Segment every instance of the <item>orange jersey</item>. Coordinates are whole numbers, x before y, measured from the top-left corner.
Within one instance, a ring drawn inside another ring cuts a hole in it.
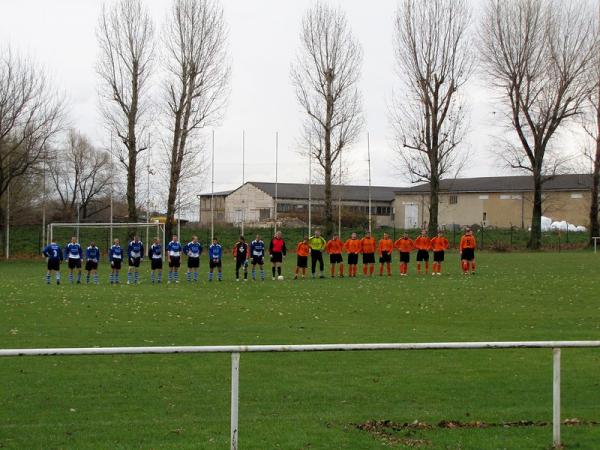
[[[384,252],[392,253],[393,249],[393,245],[394,245],[392,240],[388,238],[389,239],[382,239],[379,241],[378,248],[379,254],[381,254]]]
[[[362,245],[360,240],[356,239],[348,239],[344,244],[344,249],[345,247],[347,253],[355,253],[357,254],[361,252]]]
[[[344,244],[341,240],[337,239],[335,240],[331,240],[327,242],[325,249],[328,254],[341,254],[343,250]]]
[[[376,247],[376,241],[374,238],[370,237],[365,237],[360,240],[361,244],[361,249],[362,253],[375,253]]]
[[[460,240],[459,249],[461,251],[464,249],[475,249],[476,247],[476,241],[474,236],[470,235],[463,235]]]
[[[413,241],[409,238],[399,238],[394,244],[395,248],[397,248],[400,252],[404,253],[408,253],[412,251],[414,249],[414,245]]]
[[[424,250],[429,251],[431,248],[431,241],[429,237],[421,235],[415,239],[414,244],[415,248],[419,250]]]
[[[443,251],[449,248],[449,242],[447,238],[438,236],[431,239],[431,245],[434,252],[435,252]]]
[[[297,247],[297,255],[300,256],[309,256],[310,252],[310,247],[307,243],[301,242],[300,242]]]

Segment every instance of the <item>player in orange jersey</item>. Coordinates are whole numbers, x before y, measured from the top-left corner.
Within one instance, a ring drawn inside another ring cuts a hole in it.
[[[363,255],[363,274],[366,276],[371,276],[374,272],[375,257],[376,245],[376,240],[372,237],[370,232],[366,232],[364,237],[361,240],[361,252]]]
[[[432,275],[441,275],[441,269],[443,260],[444,262],[445,250],[449,249],[449,244],[448,240],[444,235],[442,230],[439,230],[437,236],[431,239],[431,246],[433,250],[433,260]]]
[[[392,254],[394,246],[393,241],[389,237],[388,233],[384,233],[383,238],[379,241],[378,246],[379,256],[380,254],[379,263],[380,261],[379,275],[383,277],[384,265],[385,264],[387,268],[387,275],[391,277],[391,266]]]
[[[348,256],[347,260],[348,264],[349,277],[356,277],[358,258],[359,253],[361,253],[361,241],[357,237],[357,233],[352,233],[351,238],[347,240],[344,244],[344,248]]]
[[[342,253],[344,245],[342,241],[339,239],[338,235],[334,235],[332,239],[327,242],[325,249],[330,257],[330,269],[332,279],[335,275],[336,267],[337,264],[339,267],[339,276],[343,278],[344,276],[344,266],[343,262]]]
[[[297,248],[297,262],[295,272],[294,279],[298,279],[298,275],[301,271],[302,280],[305,278],[306,271],[308,264],[308,256],[310,253],[310,247],[308,243],[308,238],[309,237],[305,236],[302,242],[298,243]]]
[[[471,274],[475,274],[475,255],[476,241],[471,229],[467,228],[464,235],[460,239],[459,249],[461,256],[461,265],[464,275],[469,274],[469,268]]]
[[[414,244],[412,240],[407,236],[409,235],[404,231],[403,237],[399,239],[394,243],[394,247],[398,249],[400,253],[400,276],[408,276],[408,265],[410,261],[410,253],[414,248]]]
[[[417,272],[420,276],[422,262],[424,262],[425,270],[425,274],[428,274],[429,268],[429,252],[431,249],[431,241],[427,234],[427,230],[423,229],[421,231],[421,235],[414,240],[414,245],[417,250],[417,254],[416,258],[417,262]]]

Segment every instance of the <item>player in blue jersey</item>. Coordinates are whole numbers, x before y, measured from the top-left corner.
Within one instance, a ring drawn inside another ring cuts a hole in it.
[[[144,248],[143,244],[139,239],[139,238],[136,234],[133,239],[128,246],[128,255],[129,265],[127,277],[127,284],[132,284],[130,283],[138,284],[139,280],[139,268],[140,264],[143,259],[144,252]]]
[[[172,240],[167,247],[169,263],[168,283],[178,283],[178,275],[179,269],[181,262],[181,256],[183,249],[183,247],[179,241],[177,235],[173,235]]]
[[[214,236],[212,243],[209,248],[208,252],[209,260],[209,273],[208,278],[209,282],[213,280],[213,272],[216,267],[218,271],[218,281],[222,281],[222,247],[219,243],[217,238]]]
[[[62,250],[56,242],[53,241],[45,247],[42,252],[47,259],[47,266],[46,283],[50,285],[52,274],[55,274],[56,280],[56,284],[60,284],[61,279],[60,272],[60,264],[63,259],[63,255]]]
[[[260,269],[260,278],[263,282],[265,278],[264,267],[265,245],[259,234],[257,234],[255,240],[252,241],[250,245],[250,252],[252,267],[252,279],[256,281],[256,266],[258,265]]]
[[[151,283],[154,284],[156,280],[157,284],[162,284],[162,271],[163,267],[162,254],[162,246],[158,237],[155,237],[153,243],[149,249],[148,254],[151,264]]]
[[[187,265],[188,269],[187,274],[187,281],[191,282],[193,273],[193,278],[194,282],[198,282],[198,270],[200,262],[200,256],[202,253],[203,249],[202,245],[198,241],[197,236],[193,236],[191,241],[184,247],[183,252],[188,256]]]
[[[83,255],[83,251],[75,236],[73,236],[70,241],[65,247],[64,252],[64,256],[68,262],[69,276],[69,280],[73,285],[74,281],[74,271],[77,270],[77,284],[81,284],[81,270]]]
[[[85,270],[87,271],[86,280],[86,284],[89,284],[90,280],[90,276],[93,275],[93,280],[94,284],[98,284],[98,274],[97,270],[100,257],[100,249],[96,246],[94,241],[92,241],[86,250],[86,261]]]
[[[111,270],[109,278],[111,284],[120,284],[119,275],[121,269],[124,252],[120,244],[120,239],[114,239],[114,243],[109,250],[109,261],[111,266]]]

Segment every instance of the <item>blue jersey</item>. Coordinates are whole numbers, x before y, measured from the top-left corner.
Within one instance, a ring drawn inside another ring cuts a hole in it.
[[[182,252],[183,248],[180,242],[179,242],[172,241],[168,243],[167,249],[169,256],[174,257],[180,257]]]
[[[148,253],[149,258],[156,259],[161,259],[162,257],[162,245],[160,244],[152,244],[149,250],[149,255]]]
[[[90,246],[86,248],[86,260],[92,261],[94,262],[98,262],[100,258],[100,251],[98,247],[94,247]]]
[[[82,259],[83,255],[83,251],[79,243],[68,243],[66,246],[64,251],[65,255],[65,259]]]
[[[184,248],[184,253],[189,257],[196,258],[200,257],[201,254],[203,250],[203,248],[200,242],[194,242],[192,241],[187,244]]]
[[[63,254],[61,249],[59,245],[55,243],[49,243],[43,250],[42,254],[50,259],[48,260],[59,261],[63,260]]]
[[[131,241],[128,246],[128,257],[131,258],[141,258],[143,257],[144,249],[143,243],[140,241]]]
[[[264,257],[265,247],[264,241],[260,240],[253,240],[251,243],[250,248],[250,252],[251,256],[256,257]]]
[[[218,243],[210,245],[208,253],[209,255],[209,259],[213,261],[220,261],[222,257],[222,246]]]
[[[123,249],[119,246],[121,245],[114,245],[110,248],[109,253],[109,261],[111,262],[114,260],[122,260],[123,258]]]

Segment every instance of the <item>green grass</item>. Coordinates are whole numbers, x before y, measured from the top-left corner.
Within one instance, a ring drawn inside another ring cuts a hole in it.
[[[14,262],[0,264],[0,348],[41,347],[406,342],[585,339],[600,339],[598,257],[588,252],[555,253],[479,253],[478,275],[464,278],[459,273],[455,254],[449,255],[444,276],[438,277],[410,277],[291,281],[292,259],[287,258],[284,282],[235,283],[229,263],[225,268],[225,282],[208,284],[203,266],[199,285],[151,286],[144,272],[141,286],[108,286],[106,265],[101,265],[101,286],[43,285],[44,262]],[[426,449],[549,449],[552,426],[388,431],[383,437],[356,428],[371,419],[436,424],[442,420],[499,422],[551,420],[551,350],[540,349],[286,354],[242,354],[240,374],[240,449],[361,449],[408,448],[406,439],[424,439]],[[228,447],[230,355],[187,355],[93,356],[1,358],[0,363],[0,448],[47,449],[69,448],[86,449],[220,449]],[[563,351],[562,418],[600,421],[600,349],[567,349]],[[600,440],[600,425],[563,426],[563,440],[568,449],[596,449]]]

